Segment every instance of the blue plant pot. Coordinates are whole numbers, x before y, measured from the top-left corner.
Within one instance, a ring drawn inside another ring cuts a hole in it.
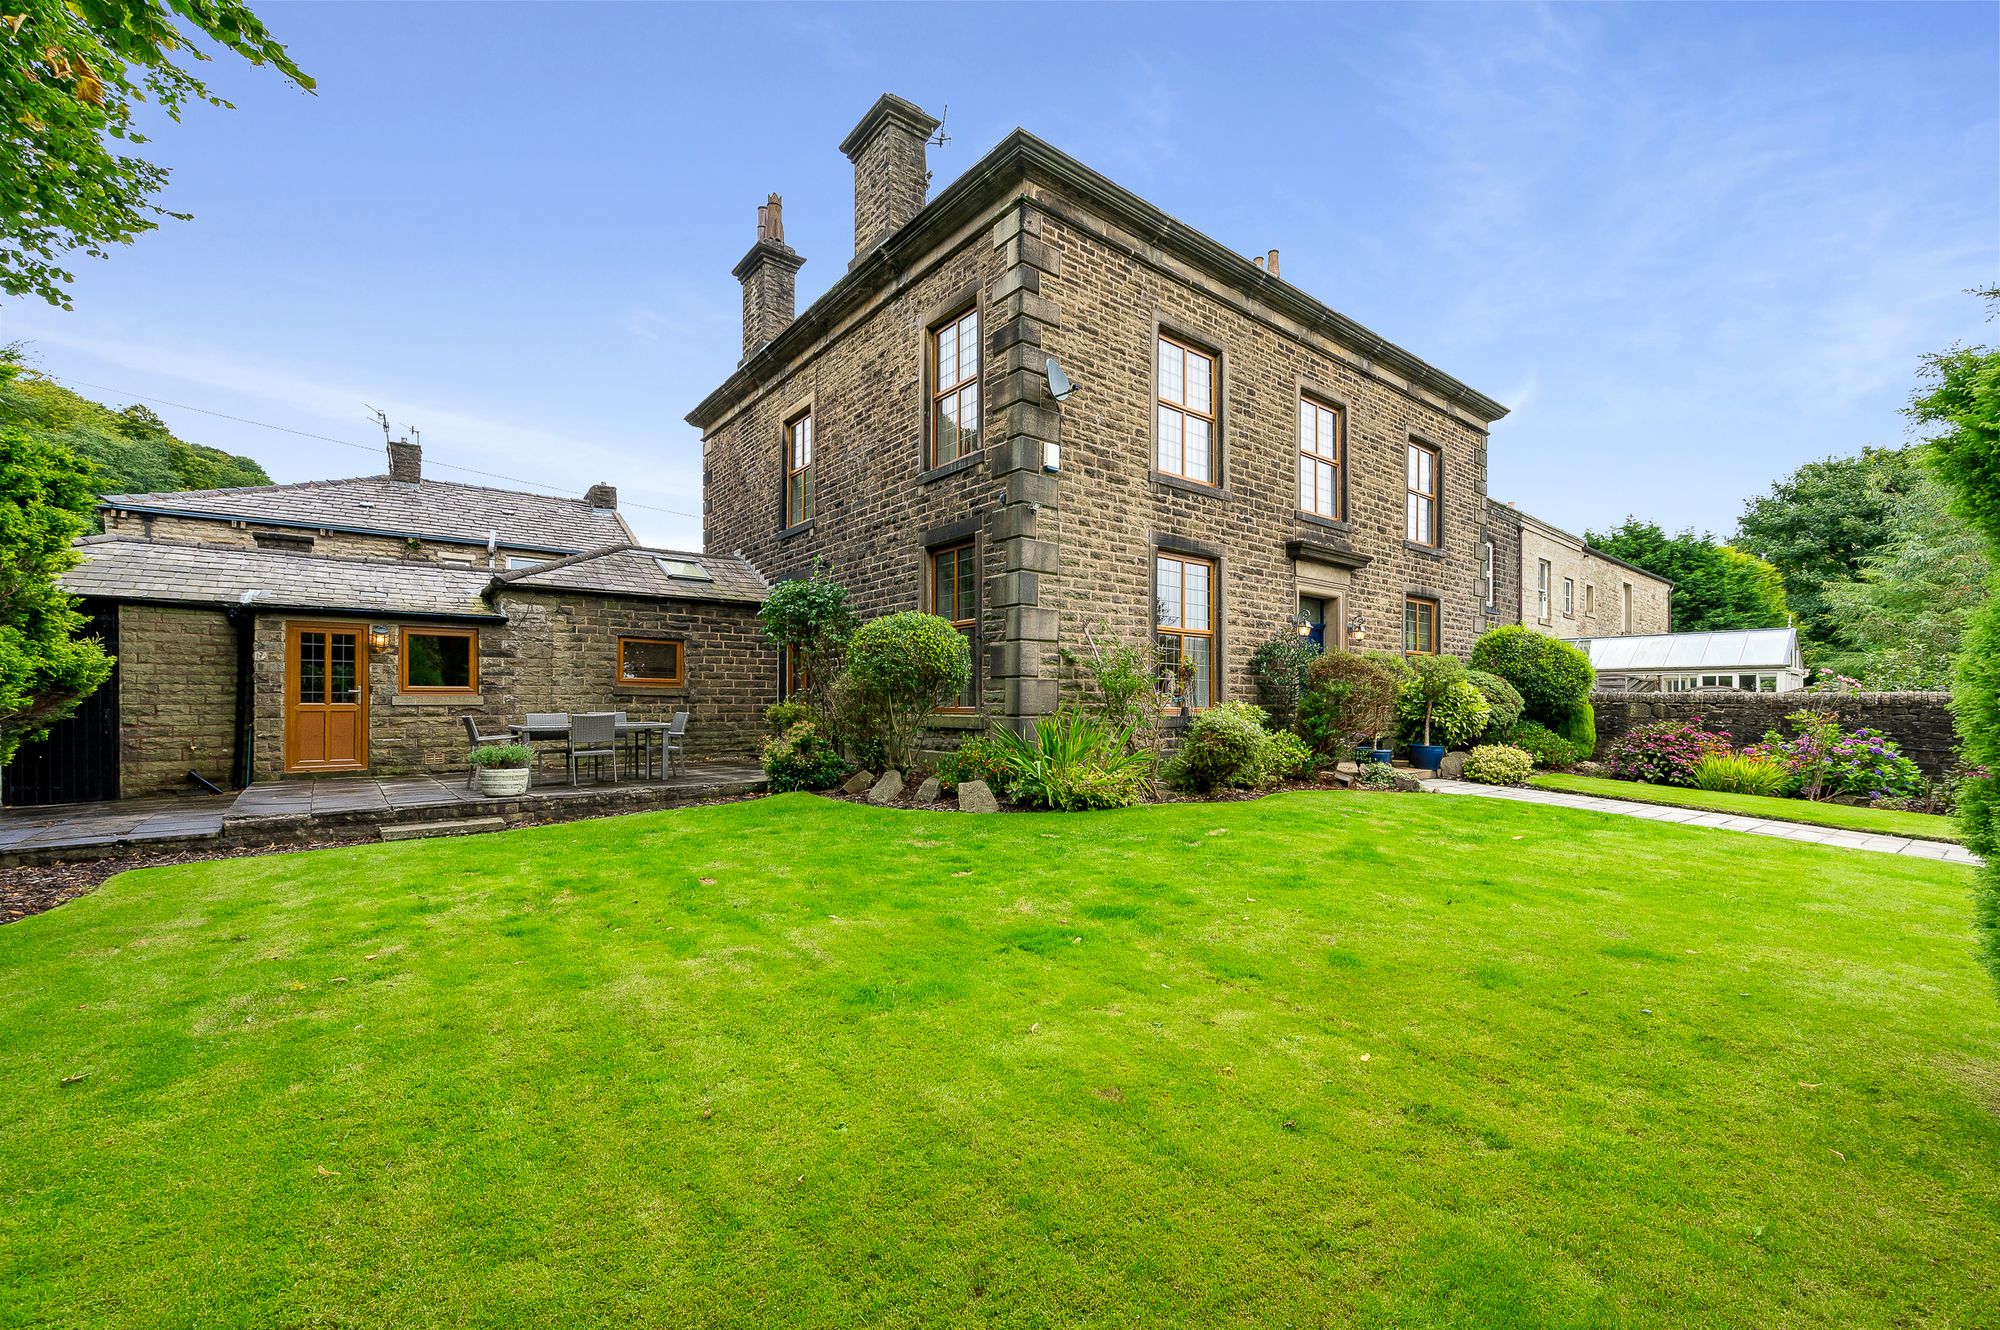
[[[1368,760],[1384,765],[1391,765],[1393,761],[1393,750],[1389,748],[1368,749]]]
[[[1447,748],[1441,745],[1410,744],[1408,749],[1412,765],[1418,769],[1435,771],[1440,767]]]

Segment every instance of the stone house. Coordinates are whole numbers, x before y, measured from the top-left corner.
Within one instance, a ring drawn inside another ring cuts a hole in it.
[[[688,415],[703,436],[705,547],[742,554],[771,581],[802,576],[822,560],[866,615],[919,607],[952,619],[973,643],[976,675],[957,724],[980,725],[979,710],[1018,726],[1053,708],[1075,677],[1063,654],[1102,642],[1145,644],[1190,666],[1188,704],[1256,697],[1247,662],[1260,642],[1301,628],[1330,645],[1462,653],[1501,613],[1488,588],[1487,432],[1504,407],[1281,279],[1277,252],[1245,259],[1025,131],[1016,131],[931,199],[925,145],[939,122],[908,101],[884,95],[840,146],[854,164],[855,253],[824,296],[796,314],[795,275],[806,259],[786,245],[778,197],[759,209],[758,238],[733,271],[743,288],[743,355],[736,371]]]
[[[82,541],[83,563],[63,577],[118,658],[114,678],[45,744],[26,746],[7,774],[14,801],[129,796],[187,787],[191,772],[221,787],[292,775],[352,772],[382,775],[462,769],[467,746],[462,717],[477,716],[486,731],[531,711],[623,710],[646,720],[689,711],[691,753],[740,755],[755,748],[777,661],[755,618],[767,586],[744,559],[639,547],[608,484],[573,499],[424,479],[417,446],[392,442],[386,476],[225,490],[106,496],[100,510],[105,533]]]
[[[1519,623],[1544,634],[1567,639],[1662,634],[1670,632],[1672,582],[1590,546],[1578,537],[1506,504],[1488,501],[1486,526],[1494,538],[1495,565],[1488,592],[1502,622]]]

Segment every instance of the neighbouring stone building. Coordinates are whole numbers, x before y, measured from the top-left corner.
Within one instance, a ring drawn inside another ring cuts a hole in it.
[[[1518,622],[1544,634],[1567,639],[1662,634],[1670,632],[1672,583],[1591,546],[1578,537],[1508,505],[1489,500],[1487,526],[1495,535],[1495,595],[1503,622]]]
[[[867,615],[921,607],[956,621],[974,644],[976,709],[1018,726],[1053,708],[1073,676],[1062,655],[1098,643],[1152,644],[1166,660],[1191,661],[1190,704],[1255,696],[1246,663],[1260,642],[1303,625],[1329,645],[1462,653],[1501,613],[1487,589],[1486,439],[1501,405],[1282,280],[1276,253],[1246,260],[1023,130],[1014,133],[928,202],[925,146],[938,121],[902,98],[883,96],[841,145],[855,165],[855,253],[827,292],[794,318],[793,279],[804,259],[785,243],[777,198],[760,208],[757,241],[736,266],[745,312],[742,362],[688,417],[703,433],[706,548],[741,553],[771,581],[801,576],[823,560]]]
[[[643,720],[688,711],[692,754],[741,756],[756,747],[777,661],[755,618],[767,586],[744,559],[639,547],[605,484],[577,500],[424,479],[417,446],[396,442],[387,476],[227,490],[109,496],[101,504],[104,534],[83,540],[84,562],[64,577],[117,653],[117,671],[92,705],[109,718],[97,749],[71,735],[62,759],[95,784],[78,797],[128,796],[187,787],[191,772],[221,787],[298,774],[462,771],[468,744],[462,718],[473,715],[488,732],[533,711],[620,710]]]

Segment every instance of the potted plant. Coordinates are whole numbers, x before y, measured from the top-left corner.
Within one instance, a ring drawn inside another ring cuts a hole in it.
[[[1448,744],[1464,744],[1482,733],[1491,715],[1490,705],[1468,677],[1465,665],[1453,656],[1421,656],[1412,662],[1413,672],[1397,692],[1396,713],[1410,739],[1409,748],[1411,764],[1418,769],[1435,771],[1440,767]]]
[[[488,797],[518,796],[527,792],[535,753],[530,746],[523,744],[504,744],[479,747],[470,752],[470,761],[475,770],[479,794]]]

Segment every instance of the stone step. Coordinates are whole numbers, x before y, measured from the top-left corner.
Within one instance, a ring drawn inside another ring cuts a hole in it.
[[[507,824],[502,817],[480,817],[446,821],[382,826],[379,832],[381,841],[397,841],[433,837],[474,834],[504,830]]]

